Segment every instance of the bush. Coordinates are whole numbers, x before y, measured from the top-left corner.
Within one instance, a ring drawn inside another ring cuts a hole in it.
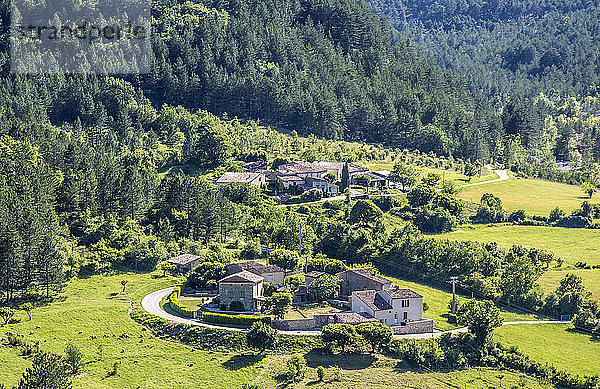
[[[355,327],[353,325],[345,324],[329,324],[323,327],[321,337],[326,347],[331,350],[336,347],[340,348],[344,352],[346,347],[352,345],[356,342],[357,336]]]
[[[278,287],[277,286],[277,285],[272,282],[264,282],[262,291],[264,297],[269,297],[273,295],[273,293],[277,292]]]
[[[66,345],[65,354],[65,361],[70,370],[72,375],[78,374],[83,366],[83,361],[84,355],[82,351],[75,345],[70,342]]]
[[[380,347],[385,346],[390,343],[393,338],[393,333],[391,328],[381,323],[375,322],[365,322],[367,323],[362,323],[356,326],[356,330],[372,347],[372,351],[376,352]]]
[[[249,315],[233,315],[218,313],[208,312],[203,313],[203,321],[209,323],[231,325],[235,325],[249,327],[256,322],[262,322],[268,325],[271,323],[271,318],[267,316]]]
[[[317,369],[317,371],[318,381],[320,382],[324,381],[325,373],[325,368],[323,366],[319,366]]]
[[[288,360],[286,364],[288,369],[286,375],[287,381],[296,382],[300,382],[305,375],[306,367],[306,361],[303,356],[299,355],[294,355]]]
[[[273,349],[277,344],[279,335],[277,331],[269,326],[263,322],[256,322],[252,324],[249,330],[246,334],[246,343],[251,347],[259,350],[262,352],[267,349]]]
[[[176,286],[173,291],[169,296],[169,300],[170,308],[177,313],[182,316],[190,318],[195,318],[195,311],[190,309],[184,305],[178,300],[181,290],[181,286]]]
[[[524,210],[518,210],[513,212],[509,215],[508,220],[510,222],[518,223],[524,221],[526,218],[526,214]]]
[[[232,301],[229,306],[229,309],[230,311],[241,312],[245,311],[245,307],[244,304],[239,301]]]

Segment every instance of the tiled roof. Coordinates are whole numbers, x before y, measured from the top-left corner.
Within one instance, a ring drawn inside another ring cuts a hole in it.
[[[167,261],[169,262],[178,265],[186,265],[196,260],[201,257],[197,255],[189,254],[182,254],[180,255],[172,258]]]
[[[378,321],[366,312],[361,313],[351,312],[342,312],[334,314],[335,320],[336,323],[349,324],[358,324],[366,322]]]
[[[305,274],[305,277],[308,277],[317,278],[327,273],[319,271],[312,271],[310,272]]]
[[[226,172],[216,180],[216,183],[249,183],[255,180],[260,177],[261,173],[249,172]]]
[[[298,162],[293,162],[282,165],[277,168],[276,170],[282,174],[299,174],[312,173],[325,172],[326,169],[316,164],[310,162],[302,161],[296,161]]]
[[[249,271],[261,273],[276,272],[284,272],[284,269],[278,266],[274,265],[264,265],[254,261],[248,261],[244,262],[233,263],[232,265],[238,265],[241,269]]]
[[[250,282],[255,284],[261,281],[264,281],[262,277],[254,273],[247,271],[243,271],[236,273],[219,280],[219,283],[225,282],[230,283],[246,283]]]
[[[377,291],[373,290],[367,290],[363,291],[352,292],[352,298],[358,298],[366,305],[374,311],[387,310],[391,310],[392,306],[385,301],[378,293]]]
[[[390,296],[390,297],[394,299],[419,298],[424,297],[410,289],[396,288],[392,288],[394,289],[388,289],[384,291]]]
[[[376,274],[369,268],[356,268],[352,269],[348,269],[342,272],[338,273],[338,277],[340,273],[348,272],[352,272],[379,283],[382,284],[391,284],[391,281],[383,277]]]

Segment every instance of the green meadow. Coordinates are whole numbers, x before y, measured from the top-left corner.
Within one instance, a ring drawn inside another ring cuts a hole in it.
[[[484,242],[496,242],[503,246],[508,248],[515,245],[545,249],[551,251],[570,265],[580,262],[585,262],[590,265],[600,265],[600,231],[591,229],[573,229],[554,227],[532,226],[520,226],[509,224],[495,224],[491,225],[465,225],[453,232],[435,236],[455,240],[466,240]]]
[[[168,342],[154,338],[143,327],[129,319],[127,314],[130,304],[130,299],[137,302],[146,293],[172,284],[177,281],[171,277],[157,277],[160,273],[144,274],[127,273],[107,276],[99,275],[84,279],[75,279],[69,282],[64,292],[64,300],[34,309],[31,322],[25,313],[19,311],[18,323],[5,326],[0,330],[3,334],[8,331],[23,334],[25,339],[32,342],[39,341],[42,350],[63,353],[67,342],[72,341],[85,353],[85,366],[83,373],[73,379],[73,388],[188,388],[192,386],[199,388],[234,388],[257,377],[261,369],[259,365],[239,363],[239,358],[233,354],[208,352],[189,349],[177,343]],[[19,355],[16,349],[1,346],[0,357],[7,368],[0,369],[0,382],[8,387],[15,385],[23,372],[30,364],[30,360]],[[107,374],[116,361],[117,365],[117,375],[111,376]],[[122,293],[121,280],[127,280],[126,291]]]
[[[521,351],[538,362],[551,364],[561,370],[568,371],[575,374],[588,375],[600,374],[600,343],[589,336],[574,331],[570,325],[558,324],[541,324],[537,325],[514,325],[504,326],[495,331],[496,339],[506,344],[518,346]]]
[[[588,199],[579,187],[565,184],[541,180],[529,179],[512,178],[505,181],[495,182],[483,185],[464,188],[457,196],[469,202],[479,203],[483,194],[487,193],[491,193],[497,196],[502,200],[504,208],[510,211],[524,209],[526,213],[531,215],[548,216],[552,209],[559,207],[568,213],[579,207],[583,201],[587,200],[593,203],[598,203],[597,198]]]

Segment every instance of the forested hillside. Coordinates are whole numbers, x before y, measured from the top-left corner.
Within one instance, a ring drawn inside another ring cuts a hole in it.
[[[500,136],[497,114],[480,99],[471,97],[462,84],[426,60],[410,41],[400,41],[392,47],[389,27],[385,21],[373,14],[366,4],[358,0],[326,1],[261,0],[234,2],[155,2],[153,12],[153,40],[154,72],[148,75],[125,78],[157,108],[163,104],[182,105],[189,110],[204,109],[213,113],[254,119],[301,134],[310,134],[333,139],[357,140],[418,149],[467,158],[486,158],[495,151],[493,146]],[[95,76],[35,78],[5,77],[2,96],[8,103],[1,108],[20,120],[47,119],[53,124],[72,123],[79,117],[84,126],[91,125],[136,122],[117,104],[107,105],[108,91]],[[3,73],[8,75],[8,63],[3,55]],[[146,133],[148,129],[142,122],[137,129]],[[7,21],[6,10],[1,18]],[[19,93],[23,100],[13,98]]]
[[[368,0],[376,13],[387,15],[393,27],[396,39],[409,37],[417,41],[443,68],[455,71],[465,77],[472,88],[501,99],[509,96],[522,97],[533,97],[541,91],[556,90],[563,94],[594,94],[600,77],[600,71],[598,67],[599,49],[600,8],[598,1],[577,1],[561,2],[550,0],[539,1],[521,0],[510,2],[459,2],[452,0],[429,0],[425,1],[405,0]]]

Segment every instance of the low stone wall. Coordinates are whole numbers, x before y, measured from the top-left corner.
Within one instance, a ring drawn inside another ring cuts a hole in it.
[[[295,319],[273,320],[271,324],[272,327],[280,330],[308,330],[316,328],[315,318],[304,318],[302,319]]]
[[[426,333],[432,333],[434,328],[433,327],[433,320],[429,319],[413,322],[409,322],[405,325],[396,325],[391,327],[395,335],[415,334]]]

